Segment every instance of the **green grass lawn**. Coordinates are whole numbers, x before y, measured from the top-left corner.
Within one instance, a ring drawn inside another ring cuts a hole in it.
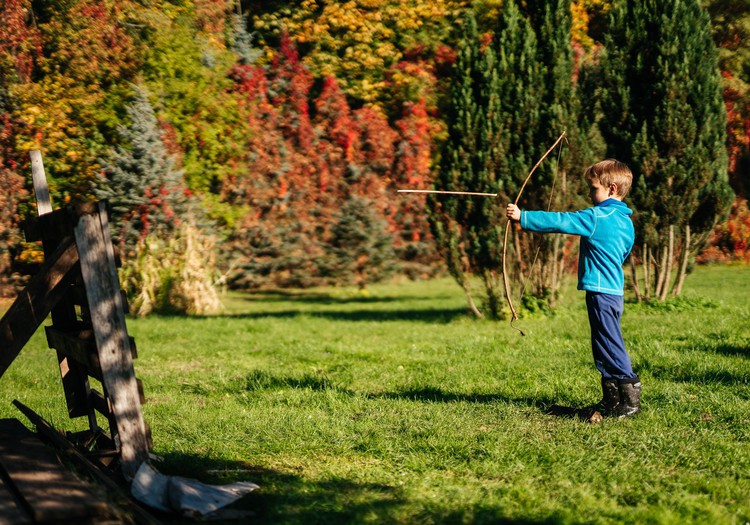
[[[226,315],[209,318],[157,317],[127,320],[140,352],[134,366],[146,389],[145,417],[153,432],[154,452],[164,458],[158,470],[217,484],[241,480],[256,482],[262,487],[235,505],[258,512],[252,523],[655,523],[744,524],[750,521],[750,267],[700,267],[688,278],[684,298],[656,307],[627,303],[622,329],[636,370],[642,377],[644,411],[634,418],[592,425],[577,418],[547,415],[551,405],[579,408],[599,401],[599,379],[591,358],[583,294],[571,289],[555,316],[524,318],[516,324],[528,334],[524,338],[506,323],[469,319],[461,291],[452,281],[402,282],[371,287],[367,296],[341,289],[229,295]],[[77,430],[86,422],[67,419],[55,356],[39,331],[0,381],[0,417],[24,418],[10,403],[17,398],[61,429]]]

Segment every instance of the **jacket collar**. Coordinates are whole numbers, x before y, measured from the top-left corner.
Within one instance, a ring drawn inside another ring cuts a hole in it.
[[[595,206],[598,207],[613,207],[619,211],[619,212],[629,216],[633,214],[633,210],[631,210],[625,202],[616,199],[610,198],[602,202]]]
[[[597,207],[616,206],[622,206],[626,208],[628,207],[627,204],[622,201],[616,200],[618,199],[609,198],[596,205]]]

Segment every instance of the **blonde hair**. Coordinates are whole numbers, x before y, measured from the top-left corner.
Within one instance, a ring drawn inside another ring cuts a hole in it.
[[[632,184],[632,173],[627,165],[614,159],[605,159],[586,168],[584,172],[584,177],[588,182],[596,181],[604,187],[608,187],[614,183],[617,187],[617,196],[624,197],[628,192]]]

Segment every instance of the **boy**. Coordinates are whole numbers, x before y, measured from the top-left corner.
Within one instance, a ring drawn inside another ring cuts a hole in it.
[[[604,416],[625,417],[634,415],[640,411],[641,382],[634,372],[622,338],[620,322],[623,311],[624,279],[622,267],[634,244],[634,228],[630,217],[633,213],[622,200],[629,191],[632,181],[632,173],[626,165],[614,159],[608,159],[587,167],[583,175],[590,187],[589,195],[595,206],[576,212],[521,211],[515,204],[507,204],[506,215],[510,220],[519,221],[523,229],[536,232],[573,234],[581,236],[578,270],[578,290],[586,290],[586,301],[591,332],[591,343],[595,364],[601,375],[603,398],[597,408]]]

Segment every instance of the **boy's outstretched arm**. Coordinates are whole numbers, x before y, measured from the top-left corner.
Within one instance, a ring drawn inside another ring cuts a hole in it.
[[[509,220],[520,221],[522,229],[542,233],[559,233],[583,236],[589,236],[593,234],[596,228],[596,217],[592,209],[588,209],[575,212],[561,212],[527,211],[523,212],[514,204],[509,204],[506,208],[506,215]]]

